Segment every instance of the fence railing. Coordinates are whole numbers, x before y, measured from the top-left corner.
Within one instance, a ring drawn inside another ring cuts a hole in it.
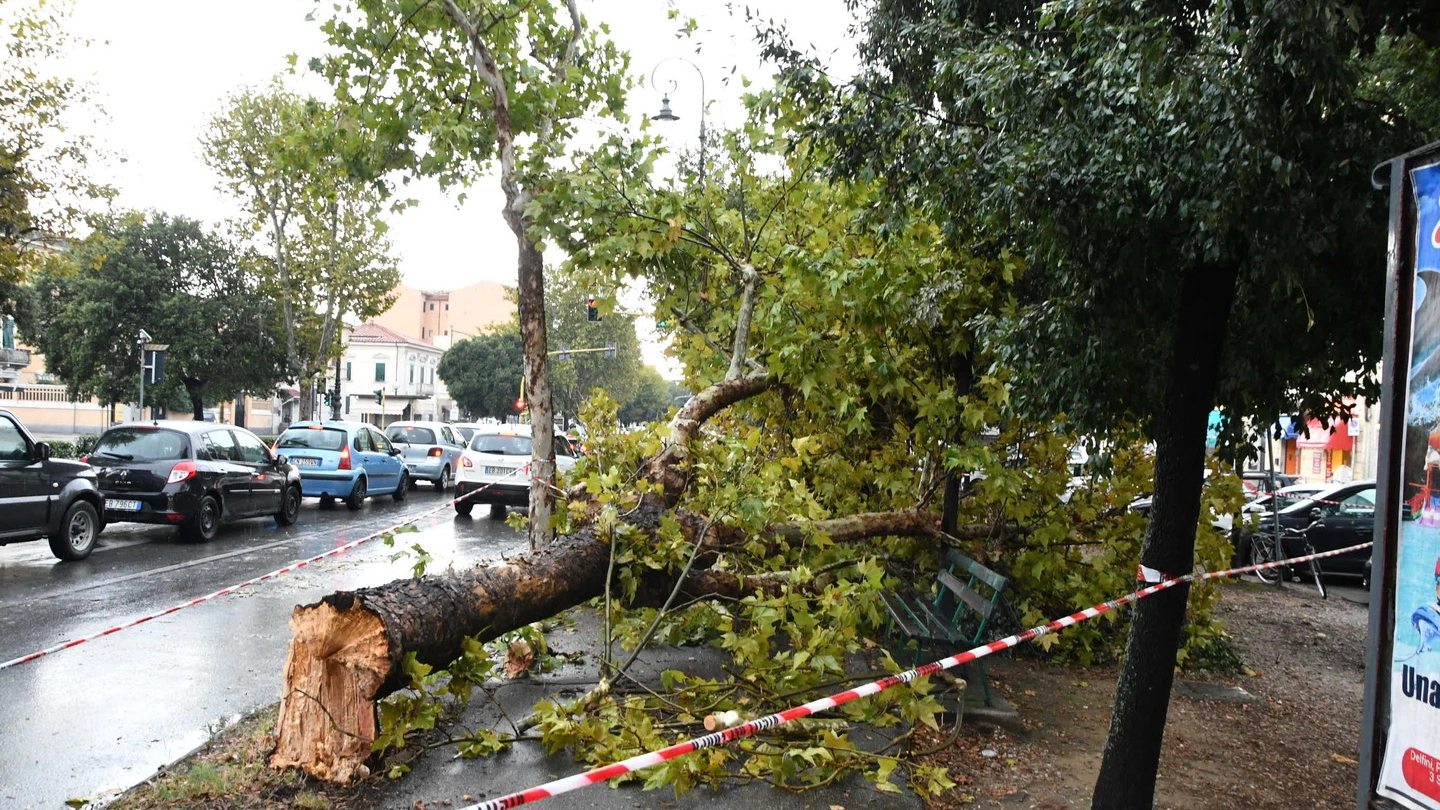
[[[26,402],[68,403],[72,402],[65,385],[27,385],[12,388],[0,387],[0,401]]]

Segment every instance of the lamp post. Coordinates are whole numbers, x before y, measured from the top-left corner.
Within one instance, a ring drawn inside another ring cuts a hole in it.
[[[684,57],[672,56],[662,60],[652,69],[651,86],[655,86],[655,76],[660,67],[671,61],[680,61],[695,69],[700,81],[700,129],[699,134],[700,156],[700,176],[702,188],[706,181],[706,136],[705,121],[706,107],[704,77],[700,68],[694,63]],[[680,119],[671,111],[668,91],[662,97],[662,108],[658,114],[651,116],[652,120],[665,121],[675,121]],[[670,79],[670,93],[678,86],[676,80]]]
[[[145,346],[154,338],[142,328],[139,332],[137,338],[139,353],[140,378],[139,383],[139,397],[135,422],[140,422],[144,417],[144,398],[145,376]]]

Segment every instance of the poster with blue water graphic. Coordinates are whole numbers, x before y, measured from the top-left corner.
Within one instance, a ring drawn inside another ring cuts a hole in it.
[[[1423,432],[1427,438],[1423,452],[1406,455],[1400,477],[1413,519],[1402,521],[1398,544],[1390,693],[1390,721],[1378,793],[1414,810],[1440,810],[1440,164],[1412,170],[1416,217],[1416,254],[1410,360],[1404,420],[1405,433]]]

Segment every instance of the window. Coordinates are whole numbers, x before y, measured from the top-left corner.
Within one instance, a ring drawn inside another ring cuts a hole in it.
[[[232,432],[234,436],[235,443],[239,448],[241,456],[240,460],[246,463],[255,464],[268,464],[271,460],[270,453],[264,444],[257,438],[249,433],[236,430]]]
[[[148,427],[117,427],[103,433],[91,455],[106,456],[128,461],[132,460],[145,461],[179,460],[191,457],[188,437],[178,432]]]
[[[222,461],[239,460],[229,431],[224,430],[208,431],[202,435],[202,442],[205,451],[211,460]]]
[[[29,460],[29,447],[17,424],[6,418],[0,418],[0,459],[11,460]]]
[[[381,433],[377,431],[367,431],[370,435],[373,451],[387,454],[391,452],[392,446],[387,438]]]
[[[386,436],[393,441],[400,441],[408,444],[423,445],[437,444],[434,431],[428,428],[415,426],[392,426],[386,429]]]
[[[435,309],[435,303],[432,302],[428,304],[428,310],[430,311],[434,311]]]
[[[444,310],[448,312],[450,309],[448,302],[444,305]]]
[[[413,384],[415,381],[415,368],[412,363],[409,367],[409,383]]]
[[[383,362],[377,362],[375,366],[375,382],[382,382],[386,381],[386,364]]]
[[[338,451],[343,447],[345,440],[345,434],[343,430],[327,428],[318,429],[306,428],[292,428],[286,430],[281,436],[277,444],[280,449],[309,449]]]
[[[345,381],[352,381],[352,363],[347,361],[345,365]]]
[[[354,449],[359,452],[369,452],[374,449],[371,439],[371,432],[366,429],[361,429],[356,432],[354,443]]]

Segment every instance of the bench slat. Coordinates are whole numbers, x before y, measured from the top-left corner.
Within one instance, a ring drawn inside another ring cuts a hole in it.
[[[961,581],[948,571],[942,570],[936,575],[940,585],[953,593],[968,606],[978,613],[983,618],[988,619],[992,613],[995,605],[995,600],[985,598]]]
[[[998,592],[1003,591],[1009,581],[1004,576],[982,565],[958,550],[952,549],[946,549],[942,563],[945,567],[950,568],[958,567],[962,568],[968,573],[986,584]]]
[[[912,638],[930,638],[929,633],[903,600],[896,596],[887,592],[881,592],[880,597],[882,602],[891,616],[897,628],[905,635]]]

